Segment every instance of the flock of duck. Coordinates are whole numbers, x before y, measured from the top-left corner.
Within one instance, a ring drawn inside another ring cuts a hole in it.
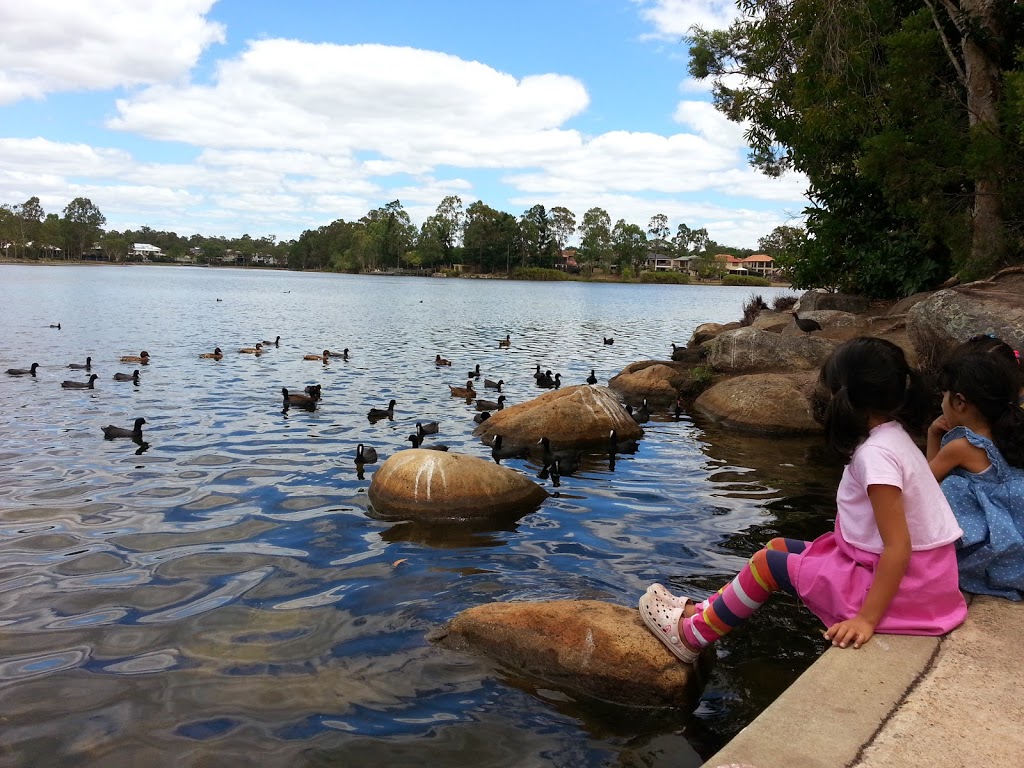
[[[573,474],[580,466],[580,453],[568,450],[552,450],[549,439],[543,438],[532,452],[528,446],[504,444],[501,435],[495,435],[490,446],[492,459],[498,463],[505,459],[524,458],[535,452],[543,465],[538,477],[546,480],[549,476],[557,486],[560,476]],[[465,386],[449,385],[450,395],[475,404],[474,422],[480,424],[505,407],[506,395],[501,394],[505,381],[484,377],[477,363],[467,374]],[[307,385],[301,391],[282,387],[281,392],[284,411],[293,406],[314,411],[322,397],[321,384]],[[416,431],[405,439],[414,447],[447,452],[449,446],[442,444],[427,444],[426,439],[440,432],[438,421],[426,422],[416,422]],[[67,364],[67,369],[88,372],[88,380],[63,380],[60,387],[71,390],[94,389],[99,374],[92,372],[92,358],[87,356],[84,363],[74,362]],[[105,439],[128,438],[142,445],[142,426],[148,422],[139,416],[131,427],[107,426],[101,428]],[[561,374],[545,370],[537,363],[533,376],[536,387],[544,389],[559,389],[562,382]],[[359,443],[356,448],[354,460],[361,477],[363,466],[378,463],[378,454],[375,448]],[[620,441],[613,430],[609,437],[608,452],[612,468],[616,453],[632,452],[636,447],[635,441]],[[326,348],[321,354],[305,354],[302,360],[322,362],[325,366],[332,360],[350,360],[350,350],[346,347],[341,353],[333,353]],[[278,336],[272,341],[264,340],[252,346],[239,348],[237,353],[259,356],[279,346],[282,338]],[[391,399],[386,407],[369,409],[367,416],[371,423],[384,419],[393,419],[397,400]],[[637,423],[645,423],[651,418],[648,404],[645,399],[639,410],[625,405],[627,411]],[[7,368],[6,375],[38,377],[39,363],[32,363],[29,368]],[[149,365],[150,353],[144,350],[137,355],[119,356],[119,362]],[[140,370],[136,369],[130,373],[116,372],[113,381],[140,384]],[[199,359],[222,360],[225,354],[219,346],[212,351],[200,354]],[[436,354],[434,363],[437,368],[452,367],[452,361]],[[480,398],[481,390],[477,389],[482,380],[483,390],[493,390],[498,396],[494,399]],[[508,334],[497,342],[500,349],[511,347],[511,339]],[[593,385],[599,381],[593,368],[585,383]],[[602,337],[605,345],[614,344],[614,338]],[[676,418],[680,416],[680,406],[676,405]]]

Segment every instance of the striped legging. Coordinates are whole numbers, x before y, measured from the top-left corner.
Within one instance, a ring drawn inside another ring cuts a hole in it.
[[[751,616],[774,592],[783,591],[795,595],[791,574],[799,555],[807,547],[808,542],[793,539],[775,538],[753,555],[737,576],[713,595],[696,605],[697,613],[679,623],[686,643],[695,648],[703,648],[734,629]]]

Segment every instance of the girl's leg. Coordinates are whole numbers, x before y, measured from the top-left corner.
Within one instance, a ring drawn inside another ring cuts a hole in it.
[[[803,552],[810,543],[800,540],[777,537],[771,540],[765,545],[764,549],[792,554],[799,554]],[[722,594],[731,583],[719,588],[718,592],[710,596],[704,600],[694,604],[692,608],[689,605],[685,615],[688,617],[696,613],[702,612],[708,608],[716,598]]]
[[[687,645],[694,649],[701,649],[734,629],[751,616],[774,592],[782,590],[791,594],[795,594],[790,575],[790,560],[795,560],[806,546],[806,542],[778,538],[770,541],[766,547],[756,553],[733,580],[712,597],[696,606],[697,612],[680,620],[681,635]]]

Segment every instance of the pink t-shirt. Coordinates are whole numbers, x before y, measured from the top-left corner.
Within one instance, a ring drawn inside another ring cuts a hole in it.
[[[865,441],[858,446],[844,471],[837,493],[837,515],[841,522],[841,535],[851,545],[871,553],[882,553],[883,546],[867,491],[869,485],[889,485],[902,489],[902,500],[913,551],[930,550],[958,540],[963,534],[946,499],[932,473],[925,456],[898,422],[889,421],[873,428]]]

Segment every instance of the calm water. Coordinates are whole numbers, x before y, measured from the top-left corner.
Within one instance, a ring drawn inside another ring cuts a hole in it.
[[[436,649],[423,636],[463,609],[494,600],[597,598],[632,606],[649,581],[659,579],[694,592],[715,589],[773,534],[809,538],[829,528],[838,469],[823,462],[817,441],[744,438],[691,419],[651,421],[637,454],[563,480],[559,495],[514,524],[472,529],[374,520],[351,457],[358,442],[374,446],[385,457],[402,448],[416,421],[439,420],[442,440],[458,450],[486,457],[486,448],[471,437],[473,411],[447,393],[478,362],[487,377],[504,379],[510,404],[534,397],[534,364],[562,372],[565,384],[582,383],[592,367],[603,381],[632,361],[664,356],[702,321],[734,321],[751,290],[742,288],[537,283],[369,277],[169,267],[2,267],[0,370],[40,363],[38,378],[0,376],[0,765],[346,765],[518,766],[697,765],[767,705],[823,649],[812,617],[784,598],[719,647],[720,662],[697,712],[649,712],[585,705],[474,658]],[[321,383],[324,398],[318,411],[281,410],[279,389]],[[128,426],[137,415],[146,417],[145,445],[101,439],[102,425]],[[65,367],[90,355],[99,378],[94,391],[63,391],[59,381],[87,377]],[[280,334],[281,346],[258,358],[234,351]],[[394,421],[368,423],[366,409],[398,400]],[[350,361],[303,362],[303,354],[351,348]],[[112,381],[113,373],[141,368],[140,386]],[[153,356],[146,367],[117,362],[144,349]],[[223,361],[197,359],[218,344],[226,352]],[[434,369],[436,353],[454,360],[452,369]],[[509,332],[511,349],[496,346]]]

